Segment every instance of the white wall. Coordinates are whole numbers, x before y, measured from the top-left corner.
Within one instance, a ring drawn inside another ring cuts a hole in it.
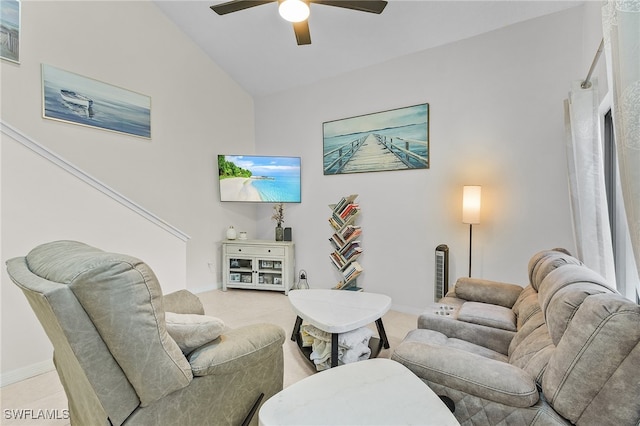
[[[148,1],[100,2],[22,2],[21,65],[0,61],[2,119],[191,236],[186,255],[186,286],[197,291],[220,283],[220,253],[217,244],[230,224],[260,238],[274,238],[270,204],[259,207],[217,202],[215,156],[220,153],[254,152],[302,156],[303,166],[303,204],[287,206],[285,226],[293,226],[298,269],[306,268],[312,287],[330,288],[338,279],[328,260],[329,244],[328,205],[349,192],[361,194],[365,274],[359,282],[368,290],[391,294],[397,308],[416,311],[432,300],[434,248],[446,242],[451,250],[451,277],[467,274],[468,226],[460,223],[461,186],[471,183],[483,185],[483,222],[474,228],[474,275],[526,284],[526,263],[534,251],[558,245],[573,249],[565,172],[562,105],[571,81],[583,77],[594,53],[581,37],[597,38],[589,28],[597,11],[586,14],[581,7],[424,52],[305,87],[254,101]],[[430,102],[431,169],[334,176],[322,176],[322,122],[414,104]],[[40,69],[42,62],[147,95],[152,97],[152,140],[148,140],[42,119]],[[30,228],[26,217],[16,218],[33,205],[5,195],[6,182],[19,186],[16,164],[2,169],[2,249],[1,260],[24,254],[29,241],[41,241],[42,228]],[[7,308],[17,297],[5,274],[1,275],[3,328],[8,314],[18,323],[27,309]],[[24,246],[14,242],[19,237],[8,231],[12,218],[26,234]],[[33,317],[26,322],[25,336],[41,332]],[[7,142],[2,138],[2,162],[7,165]],[[123,245],[120,234],[103,244]],[[24,176],[40,177],[39,170],[24,169]],[[74,17],[75,27],[59,25],[70,16]],[[42,360],[51,358],[39,346],[36,350]]]
[[[187,257],[187,281],[190,288],[214,287],[220,280],[217,243],[232,222],[251,232],[254,228],[255,208],[219,203],[216,156],[232,147],[239,152],[254,152],[253,100],[196,46],[150,1],[100,1],[22,2],[21,64],[17,65],[2,61],[2,120],[12,126],[26,132],[34,139],[191,236]],[[151,140],[44,119],[41,110],[41,67],[43,63],[150,96],[152,100]],[[74,25],[61,25],[72,16]],[[209,267],[210,261],[214,263],[214,274]]]
[[[60,239],[81,241],[104,250],[135,255],[151,266],[167,294],[186,287],[186,238],[178,232],[169,232],[132,209],[97,189],[48,159],[36,153],[10,136],[2,135],[2,196],[4,209],[2,213],[2,242],[3,266],[6,259],[25,255],[39,244]],[[2,385],[50,368],[52,347],[20,289],[11,283],[5,268],[1,270],[2,282],[2,326],[1,331]]]
[[[218,242],[231,223],[250,232],[255,229],[255,207],[218,203],[216,155],[232,147],[239,152],[254,152],[253,99],[170,22],[154,4],[148,1],[35,2],[22,2],[21,64],[0,61],[2,120],[190,236],[186,250],[158,261],[147,256],[165,245],[147,234],[130,231],[137,226],[135,220],[120,229],[109,229],[120,216],[101,204],[99,195],[69,196],[78,192],[65,176],[53,178],[37,163],[23,161],[20,147],[6,137],[2,138],[2,181],[1,264],[11,257],[23,255],[35,245],[50,239],[85,239],[101,248],[119,251],[149,260],[153,267],[171,271],[163,285],[168,290],[185,287],[196,290],[216,287],[220,281]],[[42,118],[41,67],[43,63],[150,96],[152,100],[152,139],[148,140]],[[3,266],[2,279],[2,377],[15,376],[34,366],[38,368],[51,359],[50,346],[24,298],[9,281]],[[64,216],[74,205],[84,214]],[[74,25],[64,25],[71,18]]]
[[[450,279],[467,275],[469,227],[461,222],[461,196],[463,184],[483,185],[482,223],[474,227],[473,276],[527,285],[527,261],[538,250],[559,246],[574,250],[565,167],[563,105],[572,81],[586,72],[583,62],[583,7],[579,7],[448,45],[439,47],[294,90],[256,100],[256,145],[259,153],[299,155],[303,161],[303,204],[287,206],[286,226],[292,226],[296,247],[297,269],[306,269],[311,287],[330,288],[340,279],[328,260],[330,231],[327,205],[350,193],[360,193],[363,254],[360,259],[365,271],[358,283],[368,291],[390,294],[396,308],[416,311],[433,300],[434,248],[443,243],[450,247]],[[430,104],[430,169],[329,176],[322,176],[322,122],[426,102]],[[258,209],[258,228],[269,238],[273,232],[269,208]]]

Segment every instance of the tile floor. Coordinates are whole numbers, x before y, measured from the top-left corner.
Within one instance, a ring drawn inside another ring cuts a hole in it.
[[[225,291],[216,290],[199,294],[205,308],[205,314],[222,318],[228,327],[234,328],[253,323],[262,322],[277,324],[285,330],[287,337],[284,344],[284,387],[288,386],[314,373],[314,368],[303,358],[296,345],[290,338],[296,316],[283,293],[263,291],[241,290],[231,290]],[[1,415],[0,425],[16,425],[59,426],[70,425],[69,420],[64,418],[67,401],[56,372],[53,371],[0,388]],[[390,310],[383,318],[384,325],[391,348],[382,350],[378,357],[388,357],[408,332],[416,327],[417,316]],[[14,413],[25,413],[30,418],[16,419]],[[374,323],[371,328],[377,334]],[[45,416],[54,418],[41,418]]]

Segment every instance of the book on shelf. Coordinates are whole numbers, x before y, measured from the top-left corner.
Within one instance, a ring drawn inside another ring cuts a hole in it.
[[[343,228],[342,232],[341,233],[341,238],[346,242],[354,238],[361,233],[361,228],[360,226],[352,225],[350,224]]]
[[[334,233],[329,239],[334,245],[336,249],[339,249],[343,247],[346,243],[346,242],[338,233]]]
[[[339,217],[344,220],[347,217],[355,213],[359,208],[359,204],[357,203],[351,203],[345,207],[341,213],[340,211]]]
[[[344,279],[345,277],[345,282],[347,282],[353,279],[359,275],[363,270],[362,266],[356,261],[350,263],[347,268],[344,269],[343,273]]]
[[[334,212],[335,212],[339,215],[344,209],[347,205],[351,203],[356,199],[358,195],[356,194],[352,194],[346,197],[342,197],[340,201],[335,205],[334,206],[330,206]]]
[[[344,216],[340,216],[343,223],[346,223],[350,221],[350,219],[354,217],[358,214],[359,214],[359,208],[351,208]]]
[[[343,248],[339,250],[339,252],[343,257],[348,258],[349,254],[354,250],[360,247],[360,241],[356,240],[344,246]]]
[[[338,222],[333,216],[328,219],[328,220],[331,225],[334,229],[338,230],[342,227],[342,223]]]
[[[335,251],[330,254],[330,258],[334,264],[338,269],[342,269],[344,267],[345,263],[344,259],[337,253]]]
[[[345,261],[350,262],[348,261],[355,260],[362,252],[362,248],[358,247],[356,248],[355,248],[348,253],[343,256],[345,260]]]

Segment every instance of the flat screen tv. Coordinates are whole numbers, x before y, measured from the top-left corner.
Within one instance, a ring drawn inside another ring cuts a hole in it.
[[[262,156],[254,155],[218,155],[218,164],[220,199],[225,202],[301,203],[301,157]]]

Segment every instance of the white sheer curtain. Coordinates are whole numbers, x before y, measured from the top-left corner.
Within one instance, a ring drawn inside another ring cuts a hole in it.
[[[594,79],[589,87],[581,88],[582,81],[574,81],[569,97],[565,102],[566,141],[572,214],[577,252],[576,256],[590,268],[600,273],[613,287],[615,283],[615,268],[606,196],[602,147],[599,124],[597,81]]]
[[[628,0],[624,1],[607,1],[602,9],[603,27],[608,73],[612,88],[614,129],[619,166],[620,179],[630,237],[635,259],[636,268],[640,275],[640,0]]]

